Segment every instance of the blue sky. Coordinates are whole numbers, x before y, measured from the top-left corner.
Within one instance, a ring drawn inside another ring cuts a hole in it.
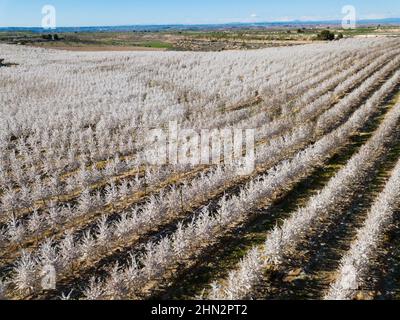
[[[244,22],[282,21],[299,20],[326,20],[342,18],[341,9],[344,5],[353,5],[357,10],[358,18],[367,19],[394,17],[400,17],[400,0],[248,0],[44,0],[0,0],[0,27],[9,26],[40,26],[42,18],[41,10],[44,5],[49,4],[53,5],[57,11],[57,26],[88,26],[111,25],[156,24],[168,24],[177,23],[190,24]]]

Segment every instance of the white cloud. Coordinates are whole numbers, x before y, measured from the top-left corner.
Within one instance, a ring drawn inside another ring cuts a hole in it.
[[[304,21],[325,21],[341,19],[342,17],[340,15],[332,16],[317,16],[313,15],[315,16],[302,16],[297,20]]]
[[[392,14],[378,13],[374,13],[372,14],[360,14],[359,18],[362,19],[371,20],[384,19],[389,18],[393,18],[397,16]]]

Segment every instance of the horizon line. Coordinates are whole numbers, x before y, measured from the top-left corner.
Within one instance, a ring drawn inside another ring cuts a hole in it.
[[[168,23],[151,23],[127,24],[105,25],[83,25],[59,26],[54,29],[69,28],[92,28],[96,27],[98,28],[105,27],[103,28],[116,27],[137,27],[156,26],[160,27],[165,26],[222,26],[243,24],[246,25],[271,24],[286,24],[295,23],[299,24],[304,23],[337,23],[343,21],[339,19],[313,20],[303,20],[299,19],[289,20],[264,21],[252,22],[246,21],[242,21],[219,23]],[[400,17],[389,17],[385,18],[380,18],[372,19],[364,18],[357,19],[358,22],[368,22],[392,20],[400,20]],[[39,26],[0,26],[0,29],[19,29],[42,29],[47,30]]]

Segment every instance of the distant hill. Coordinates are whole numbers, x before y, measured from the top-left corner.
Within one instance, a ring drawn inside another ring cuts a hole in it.
[[[138,25],[116,26],[97,26],[75,27],[60,27],[51,31],[60,33],[67,32],[113,32],[134,31],[141,32],[172,31],[206,30],[217,30],[226,29],[268,27],[272,28],[287,27],[301,27],[332,26],[340,25],[342,20],[318,21],[305,21],[293,20],[295,21],[275,22],[241,23],[242,22],[222,24],[199,24],[187,25],[181,24],[159,25]],[[357,23],[361,26],[376,25],[400,25],[400,18],[386,18],[388,19],[360,20]],[[0,31],[28,31],[41,33],[42,32],[49,32],[39,27],[0,27]]]

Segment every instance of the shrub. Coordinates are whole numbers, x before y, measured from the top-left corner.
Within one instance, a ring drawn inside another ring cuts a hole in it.
[[[47,40],[52,40],[53,38],[54,37],[50,34],[43,34],[42,37],[42,39]]]
[[[318,35],[318,40],[331,41],[335,39],[335,34],[328,30],[325,30],[321,31]]]

